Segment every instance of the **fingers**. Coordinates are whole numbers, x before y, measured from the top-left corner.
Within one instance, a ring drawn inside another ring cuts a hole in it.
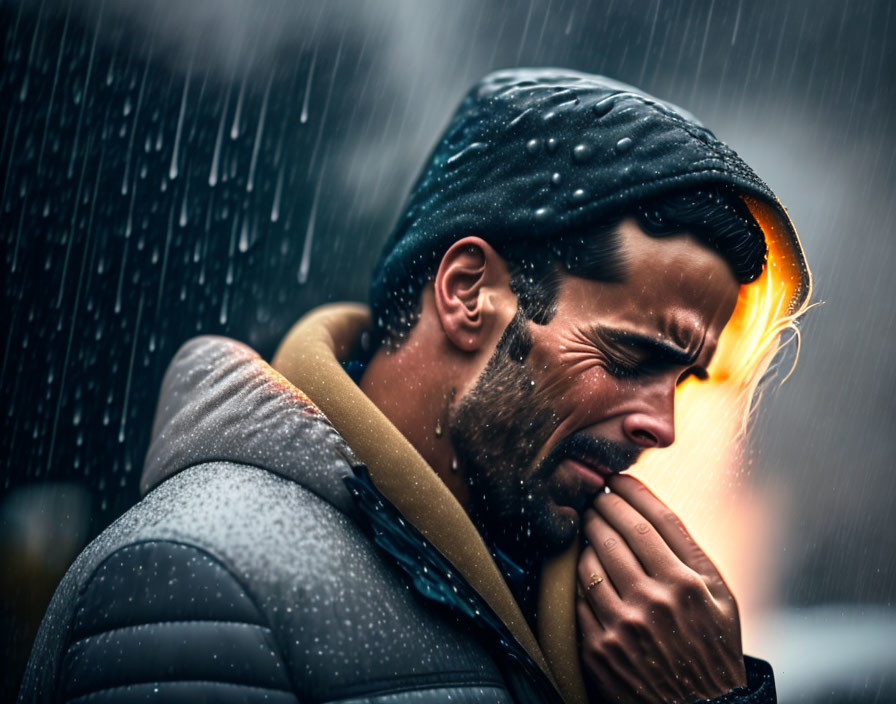
[[[618,594],[624,599],[630,594],[635,584],[647,578],[644,569],[623,538],[605,519],[590,508],[585,513],[583,519],[583,528],[585,535]]]
[[[595,616],[601,625],[609,625],[618,620],[618,615],[622,610],[623,605],[622,600],[615,588],[613,583],[592,547],[588,546],[583,550],[578,563],[578,580],[580,592],[590,606]]]
[[[655,541],[651,540],[654,532],[644,526],[643,519],[657,532],[658,536],[678,559],[694,571],[704,577],[714,596],[718,597],[728,593],[723,581],[716,567],[686,529],[682,521],[640,481],[630,476],[617,476],[612,479],[611,485],[612,491],[624,500],[624,504],[615,503],[603,507],[630,529],[624,535],[631,535],[633,526],[635,535],[643,535],[641,540],[634,539],[645,552],[644,558],[649,561],[655,557],[658,561],[653,563],[653,569],[663,569],[669,557],[656,548]],[[633,546],[640,560],[642,554]],[[650,572],[651,568],[644,566]]]
[[[595,510],[621,537],[642,566],[644,571],[652,577],[669,577],[682,562],[653,525],[648,516],[643,515],[637,510],[620,494],[599,494],[594,503]]]

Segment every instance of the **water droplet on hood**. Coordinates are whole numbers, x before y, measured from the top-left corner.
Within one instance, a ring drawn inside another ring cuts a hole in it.
[[[615,102],[615,97],[611,97],[600,100],[592,106],[592,110],[597,118],[601,118],[608,114],[613,109]]]
[[[526,148],[529,153],[534,154],[538,153],[541,148],[541,139],[534,138],[527,141]]]
[[[540,221],[544,221],[551,217],[553,213],[552,209],[548,207],[540,207],[535,212],[535,216],[536,220]]]
[[[633,145],[633,140],[628,137],[624,137],[617,142],[615,146],[617,152],[621,154],[627,152]]]
[[[573,152],[573,156],[574,160],[581,163],[590,160],[593,154],[592,146],[585,144],[579,144],[574,147]]]
[[[556,172],[552,174],[551,181],[554,185],[560,185],[562,181],[562,177],[560,173]]]
[[[487,144],[480,142],[473,142],[462,150],[456,153],[447,159],[446,164],[448,166],[453,166],[462,159],[471,154],[483,151],[487,148]]]
[[[554,153],[559,145],[558,139],[552,137],[547,140],[547,150]]]

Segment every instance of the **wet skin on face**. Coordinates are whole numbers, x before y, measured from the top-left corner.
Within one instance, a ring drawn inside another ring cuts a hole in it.
[[[537,325],[517,313],[472,389],[461,397],[452,410],[449,423],[454,450],[471,489],[471,516],[489,538],[512,555],[557,552],[575,536],[582,512],[605,484],[605,476],[628,468],[644,449],[668,447],[674,440],[674,398],[676,386],[691,375],[704,380],[719,337],[736,304],[739,286],[725,260],[688,235],[658,238],[647,235],[632,219],[619,226],[620,252],[625,263],[625,280],[613,284],[563,274],[554,315],[546,325]]]

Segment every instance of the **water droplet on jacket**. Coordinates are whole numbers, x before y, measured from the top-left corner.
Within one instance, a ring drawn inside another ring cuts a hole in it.
[[[533,138],[528,141],[526,145],[527,151],[531,154],[535,154],[539,152],[541,148],[541,140]]]
[[[552,174],[551,181],[554,185],[560,185],[562,181],[562,177],[560,173],[556,172]]]
[[[584,201],[587,195],[584,189],[577,189],[572,193],[572,198],[575,202],[579,202]]]
[[[535,214],[536,220],[540,221],[544,221],[548,219],[552,214],[552,210],[548,207],[543,207],[536,209]]]
[[[555,152],[559,145],[558,139],[552,137],[547,140],[547,150],[550,152]]]
[[[621,154],[627,152],[633,145],[633,140],[628,137],[624,137],[617,142],[615,146],[617,152]]]
[[[590,160],[593,154],[592,146],[585,144],[579,144],[574,147],[573,152],[573,156],[574,160],[581,163]]]

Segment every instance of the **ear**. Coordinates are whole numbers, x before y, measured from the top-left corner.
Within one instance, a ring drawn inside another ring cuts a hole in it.
[[[455,242],[444,255],[437,271],[434,283],[435,304],[443,331],[456,347],[467,352],[475,351],[490,343],[495,335],[500,335],[516,311],[517,299],[509,287],[510,278],[506,263],[489,244],[480,238],[470,236]]]

